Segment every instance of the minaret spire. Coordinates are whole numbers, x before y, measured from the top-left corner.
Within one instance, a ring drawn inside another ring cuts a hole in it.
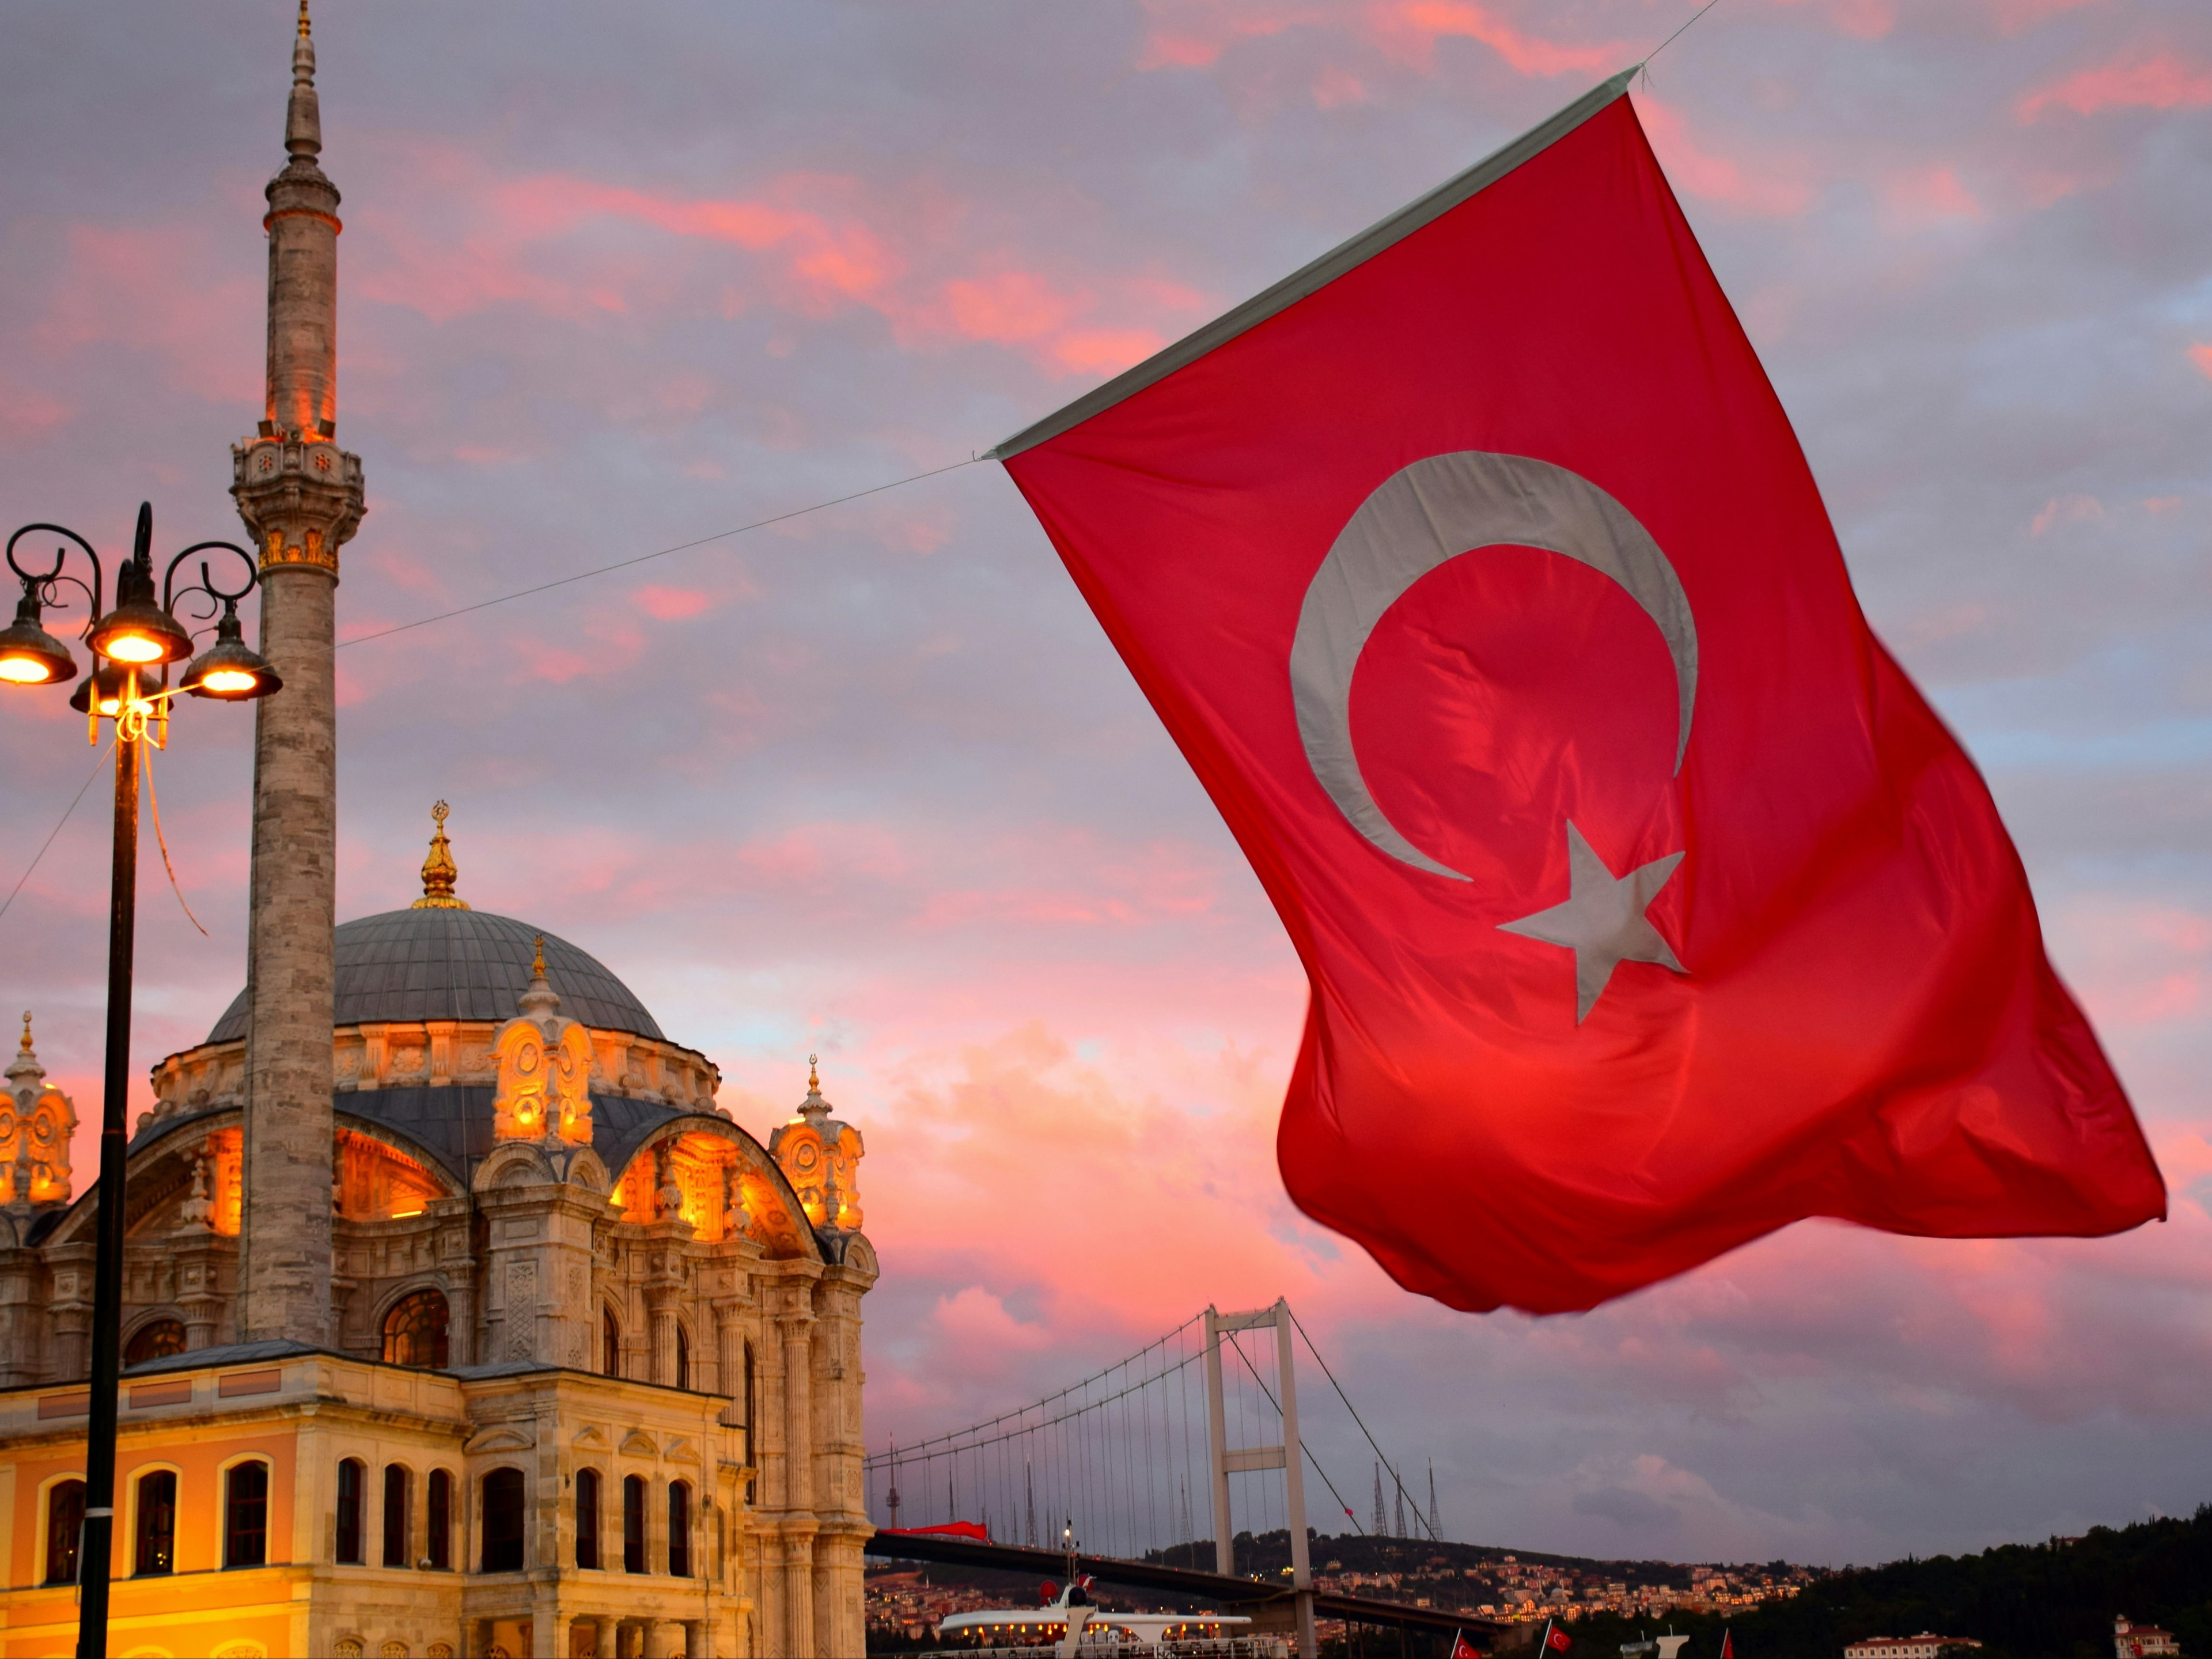
[[[266,398],[257,435],[234,446],[233,495],[261,557],[261,649],[284,678],[283,691],[257,704],[254,826],[250,905],[240,1328],[245,1339],[287,1336],[318,1344],[327,1341],[331,1318],[335,853],[335,602],[338,548],[353,535],[364,509],[362,463],[336,445],[338,191],[319,167],[322,140],[310,20],[303,0],[294,43],[284,141],[288,160],[266,187],[269,264]]]
[[[307,158],[311,164],[321,150],[319,100],[313,80],[316,64],[307,0],[301,0],[293,60],[293,85],[288,108],[286,148],[290,155]]]

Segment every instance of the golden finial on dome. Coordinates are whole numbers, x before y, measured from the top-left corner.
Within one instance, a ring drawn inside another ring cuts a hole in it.
[[[818,1055],[810,1053],[809,1059],[810,1068],[809,1088],[811,1093],[819,1093],[818,1067]]]
[[[544,937],[540,933],[536,936],[532,972],[533,979],[544,980],[545,971],[544,949]]]
[[[450,810],[447,803],[439,799],[432,808],[434,827],[428,855],[422,866],[424,895],[410,908],[469,909],[469,906],[457,896],[454,890],[458,873],[444,826]]]
[[[23,1030],[20,1043],[20,1051],[26,1054],[31,1053],[33,1048],[32,1028],[32,1012],[26,1010],[23,1014]]]
[[[308,6],[308,0],[301,0],[298,23],[298,35],[302,40],[311,39]]]

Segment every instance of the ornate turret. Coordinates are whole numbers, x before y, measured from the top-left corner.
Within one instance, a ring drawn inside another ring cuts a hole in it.
[[[20,1213],[33,1206],[67,1204],[73,1190],[70,1143],[78,1123],[72,1100],[59,1089],[45,1085],[46,1072],[33,1047],[31,1013],[25,1012],[18,1054],[6,1070],[9,1089],[0,1106],[0,1145],[8,1208]]]
[[[832,1108],[821,1093],[817,1056],[810,1054],[808,1092],[793,1118],[773,1132],[769,1147],[799,1196],[809,1219],[817,1227],[854,1231],[862,1225],[855,1168],[866,1151],[859,1131],[831,1116]]]
[[[414,902],[412,908],[447,908],[467,909],[471,907],[456,896],[455,887],[458,873],[444,826],[451,809],[441,799],[433,806],[434,830],[429,853],[422,867],[422,896]]]
[[[537,939],[532,982],[518,999],[520,1013],[499,1029],[491,1043],[491,1057],[497,1075],[493,1104],[495,1139],[589,1145],[593,1139],[589,1089],[593,1054],[588,1029],[559,1013],[562,1000],[546,980],[542,934]]]
[[[233,496],[261,555],[261,649],[284,679],[283,691],[258,702],[244,1136],[245,1236],[241,1249],[240,1335],[325,1341],[329,1332],[331,1267],[333,939],[335,887],[335,601],[338,548],[353,534],[364,510],[362,463],[336,445],[337,191],[319,166],[321,137],[313,46],[303,0],[292,56],[284,142],[289,159],[266,187],[269,265],[265,409],[256,435],[234,447]]]

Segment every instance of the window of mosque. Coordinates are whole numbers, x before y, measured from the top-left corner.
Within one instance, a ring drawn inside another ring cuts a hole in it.
[[[648,1571],[646,1539],[647,1501],[647,1482],[641,1476],[626,1476],[623,1482],[623,1547],[625,1572],[642,1574]]]
[[[581,1569],[599,1568],[600,1501],[600,1476],[595,1469],[580,1469],[575,1477],[575,1565]]]
[[[365,1467],[359,1460],[342,1459],[337,1467],[335,1559],[338,1563],[358,1565],[363,1563],[363,1516]]]
[[[520,1571],[524,1567],[525,1483],[521,1470],[504,1467],[487,1473],[483,1482],[483,1525],[482,1571],[488,1572]]]
[[[173,1471],[161,1470],[142,1475],[137,1482],[135,1518],[135,1573],[143,1577],[173,1573],[177,1478]]]
[[[425,1557],[431,1570],[449,1570],[452,1563],[451,1543],[452,1478],[447,1470],[432,1470],[427,1483]]]
[[[448,1365],[448,1310],[445,1297],[435,1290],[424,1290],[412,1293],[394,1304],[384,1318],[383,1357],[386,1363],[442,1370]]]
[[[125,1347],[123,1364],[127,1367],[185,1352],[186,1346],[186,1332],[181,1322],[174,1319],[156,1319],[142,1325],[132,1335]]]
[[[679,1389],[690,1389],[690,1343],[687,1331],[678,1323],[675,1331],[674,1385]]]
[[[604,1375],[611,1377],[620,1377],[620,1328],[611,1309],[603,1309],[601,1369]]]
[[[77,1577],[78,1558],[85,1507],[85,1487],[82,1480],[69,1480],[55,1483],[47,1492],[47,1534],[45,1583],[49,1584],[74,1583]]]
[[[746,1466],[757,1466],[753,1440],[756,1403],[756,1362],[753,1346],[748,1339],[744,1344],[743,1358],[743,1400],[744,1442],[744,1456]]]
[[[257,1567],[266,1562],[269,1465],[254,1460],[233,1466],[225,1475],[223,1565],[227,1568]]]
[[[690,1489],[686,1482],[674,1480],[668,1486],[668,1572],[672,1576],[686,1577],[691,1576],[690,1554]]]
[[[409,1553],[411,1486],[410,1470],[396,1462],[386,1466],[384,1476],[382,1528],[382,1564],[386,1567],[405,1568],[412,1565]]]

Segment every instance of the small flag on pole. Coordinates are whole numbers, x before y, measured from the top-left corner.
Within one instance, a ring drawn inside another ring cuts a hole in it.
[[[1462,1632],[1455,1632],[1454,1645],[1449,1659],[1481,1659],[1480,1653],[1467,1639]]]

